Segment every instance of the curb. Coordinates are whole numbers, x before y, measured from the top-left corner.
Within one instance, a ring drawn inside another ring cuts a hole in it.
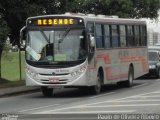
[[[36,87],[32,87],[22,86],[18,86],[20,87],[16,87],[2,88],[0,90],[0,97],[12,95],[23,93],[26,93],[34,91],[40,91],[40,88]]]

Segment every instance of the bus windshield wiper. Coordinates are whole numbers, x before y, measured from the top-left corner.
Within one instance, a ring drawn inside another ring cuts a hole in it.
[[[70,28],[67,28],[67,29],[63,35],[61,36],[63,37],[59,39],[59,43],[62,43],[64,39],[68,34],[70,30]]]
[[[48,44],[50,44],[50,35],[49,38],[47,37],[43,30],[40,30],[41,33],[43,37],[44,37]]]

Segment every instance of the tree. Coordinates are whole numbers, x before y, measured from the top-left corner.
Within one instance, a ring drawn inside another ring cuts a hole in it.
[[[160,9],[160,0],[131,0],[133,4],[133,11],[131,15],[131,17],[141,18],[144,17],[151,18],[151,19],[159,17],[158,16],[158,9]]]
[[[0,79],[1,77],[1,61],[2,51],[5,44],[5,40],[6,41],[9,30],[7,26],[6,20],[5,22],[4,19],[0,18]]]
[[[158,9],[160,9],[160,1],[158,0],[72,0],[75,4],[71,4],[77,7],[75,7],[74,6],[75,11],[77,11],[85,13],[101,14],[108,15],[116,15],[120,17],[129,18],[140,18],[144,17],[151,18],[157,18],[158,16]],[[68,10],[72,9],[73,7],[69,7]]]
[[[38,5],[38,0],[36,2],[33,0],[22,0],[24,1],[18,0],[6,0],[1,3],[0,2],[1,6],[0,10],[3,15],[4,15],[4,19],[5,19],[8,25],[11,30],[10,31],[10,36],[9,36],[12,43],[12,44],[16,44],[19,45],[19,33],[21,28],[25,25],[25,21],[29,16],[33,16],[37,15],[42,14],[42,10],[41,6]]]

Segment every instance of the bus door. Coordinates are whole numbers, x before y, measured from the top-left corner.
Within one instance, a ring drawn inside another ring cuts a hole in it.
[[[89,85],[92,85],[96,83],[94,83],[96,80],[96,66],[95,51],[95,42],[94,27],[94,23],[90,22],[87,24],[87,37],[89,45],[88,58],[88,73]]]

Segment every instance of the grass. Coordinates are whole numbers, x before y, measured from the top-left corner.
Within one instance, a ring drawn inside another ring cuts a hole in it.
[[[20,76],[19,63],[19,52],[9,52],[3,51],[1,64],[1,74],[3,79],[9,81],[18,81],[20,80]],[[21,68],[22,78],[24,81],[25,77],[25,61],[24,56],[25,58],[25,53],[23,52],[21,52],[21,60],[22,62],[21,63],[22,67]]]

